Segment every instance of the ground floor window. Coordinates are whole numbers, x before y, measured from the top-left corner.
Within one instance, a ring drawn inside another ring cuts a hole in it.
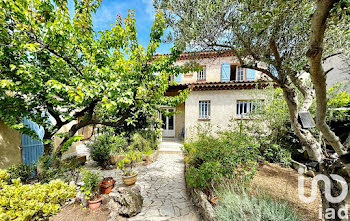
[[[242,118],[240,117],[245,117],[248,113],[252,112],[258,109],[260,109],[262,102],[262,100],[237,100],[237,106],[236,110],[237,114],[237,117]]]
[[[202,119],[209,119],[210,117],[210,101],[199,101],[199,118]]]

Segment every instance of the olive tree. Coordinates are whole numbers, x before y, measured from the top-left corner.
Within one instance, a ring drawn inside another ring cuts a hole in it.
[[[326,169],[333,168],[327,165],[328,157],[321,144],[309,130],[302,127],[298,120],[298,112],[308,111],[316,95],[317,107],[315,118],[317,127],[339,156],[340,162],[350,176],[348,151],[326,124],[325,113],[327,109],[326,84],[326,72],[322,68],[322,59],[341,53],[345,55],[349,52],[349,39],[350,33],[348,24],[350,19],[348,0],[328,0],[306,1],[302,0],[290,1],[282,1],[264,0],[260,1],[244,0],[219,0],[215,1],[195,0],[154,0],[155,7],[162,9],[166,15],[167,23],[174,29],[170,38],[176,42],[187,43],[188,49],[230,50],[239,59],[241,66],[259,71],[268,76],[277,86],[281,88],[288,107],[292,128],[306,150],[310,159],[318,162],[324,166],[323,173],[328,173]],[[309,74],[313,85],[307,84],[302,77]],[[328,205],[337,209],[345,205],[345,201],[337,205]],[[338,192],[337,185],[333,185],[334,196]],[[301,103],[298,98],[298,90],[303,97]]]

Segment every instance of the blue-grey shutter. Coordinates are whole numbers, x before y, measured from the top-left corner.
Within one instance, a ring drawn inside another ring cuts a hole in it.
[[[22,159],[23,163],[29,165],[37,163],[40,156],[42,155],[44,148],[43,142],[40,140],[35,139],[25,134],[21,134],[22,152]],[[25,118],[23,118],[23,124],[27,126],[37,134],[40,139],[42,139],[44,135],[44,128],[40,126],[34,122],[29,119]]]
[[[256,70],[251,69],[247,69],[247,81],[252,81],[256,80]]]
[[[230,81],[230,65],[229,63],[225,63],[221,65],[221,81]]]
[[[178,75],[174,77],[174,81],[178,82],[176,83],[181,83],[181,75],[183,74],[179,73]]]

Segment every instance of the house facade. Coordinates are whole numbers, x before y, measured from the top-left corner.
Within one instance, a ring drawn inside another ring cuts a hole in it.
[[[238,59],[229,52],[198,52],[194,53],[185,53],[181,55],[176,63],[178,65],[182,65],[192,60],[198,63],[202,67],[201,71],[182,74],[173,78],[178,84],[174,86],[170,86],[166,94],[168,96],[173,96],[177,95],[179,90],[188,88],[192,90],[185,102],[175,107],[163,107],[169,111],[177,111],[173,117],[160,116],[163,122],[163,137],[181,138],[186,137],[190,137],[197,125],[209,123],[213,126],[223,128],[227,127],[232,119],[246,119],[246,114],[255,109],[264,99],[264,94],[252,89],[262,88],[268,85],[266,82],[267,78],[260,72],[250,69],[240,67]]]

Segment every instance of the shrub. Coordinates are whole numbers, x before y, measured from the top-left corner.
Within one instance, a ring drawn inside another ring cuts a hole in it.
[[[76,193],[75,186],[70,186],[64,183],[60,180],[54,180],[47,184],[34,184],[32,185],[20,183],[20,179],[15,180],[12,185],[5,184],[5,180],[9,177],[4,170],[0,170],[0,220],[48,220],[50,216],[56,213],[60,210],[60,206],[69,199],[75,197]]]
[[[140,133],[137,133],[133,135],[132,139],[132,143],[130,144],[130,148],[134,150],[136,150],[142,152],[146,151],[151,150],[151,142],[144,138]]]
[[[259,147],[252,137],[247,134],[242,132],[226,131],[215,134],[210,133],[208,130],[198,129],[197,139],[185,143],[184,150],[186,163],[189,165],[186,171],[186,180],[188,185],[194,187],[202,189],[212,190],[211,188],[216,186],[221,182],[227,179],[232,179],[246,181],[250,180],[256,172],[257,161],[259,158]]]
[[[35,169],[35,166],[31,165],[19,164],[15,164],[17,165],[13,165],[6,169],[9,176],[8,179],[10,181],[13,179],[21,178],[20,179],[22,183],[27,183],[34,174],[33,173]]]
[[[219,199],[218,204],[215,208],[215,211],[218,217],[218,220],[229,221],[239,221],[243,220],[258,221],[264,220],[275,221],[297,221],[301,220],[297,215],[293,209],[286,203],[274,201],[271,197],[267,198],[257,198],[249,196],[245,193],[239,194],[229,190],[226,190],[219,194]]]
[[[109,136],[110,140],[110,154],[118,154],[126,151],[127,144],[128,144],[126,140],[123,136]]]
[[[109,157],[111,149],[111,144],[110,140],[109,135],[105,134],[101,134],[101,135],[97,137],[94,141],[91,142],[87,145],[90,151],[91,157],[93,160],[97,162],[99,166],[105,167],[109,165],[110,163],[110,159]]]
[[[143,130],[136,133],[132,136],[132,141],[130,145],[130,148],[134,150],[137,150],[141,152],[148,152],[151,150],[156,150],[158,149],[158,145],[159,135],[157,131],[158,130]]]
[[[267,140],[260,139],[260,153],[263,158],[267,161],[273,163],[278,163],[283,165],[284,166],[290,166],[292,158],[291,157],[291,152],[286,149],[287,148],[282,148],[280,145],[271,143]]]
[[[139,134],[145,139],[149,142],[149,145],[152,150],[157,150],[158,148],[159,141],[161,134],[161,130],[157,129],[150,129],[146,130],[143,130],[139,131]]]
[[[51,156],[42,156],[41,158],[40,156],[37,166],[38,170],[37,177],[41,184],[42,183],[48,183],[52,180],[56,179],[60,179],[66,182],[75,181],[76,181],[78,175],[82,164],[81,162],[77,161],[75,156],[66,159],[60,162],[60,167],[58,168],[52,166],[53,161]]]
[[[93,199],[96,194],[97,188],[100,181],[99,173],[95,173],[87,170],[83,170],[82,173],[82,180],[84,183],[85,184],[81,187],[81,191],[83,191],[87,199]]]

